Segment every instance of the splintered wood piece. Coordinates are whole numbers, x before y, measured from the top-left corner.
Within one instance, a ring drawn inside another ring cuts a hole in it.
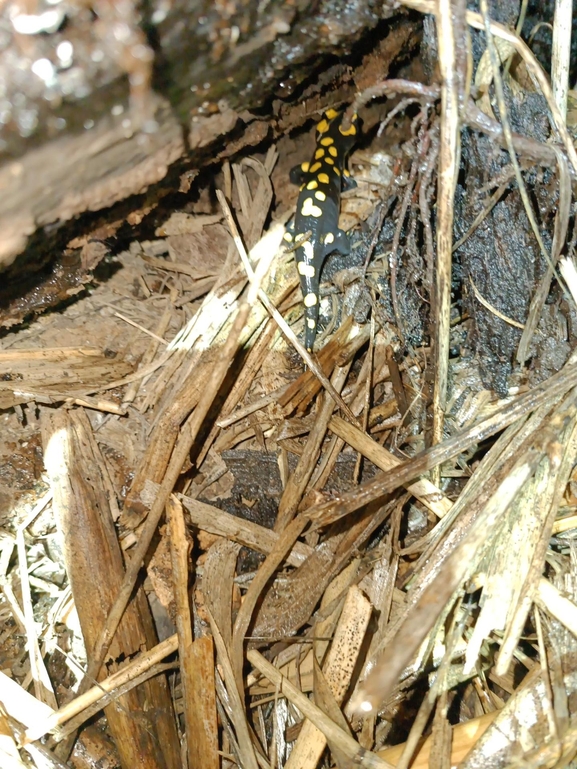
[[[211,545],[206,555],[201,586],[204,599],[210,609],[212,616],[220,631],[227,648],[231,647],[232,631],[232,606],[234,581],[236,566],[240,545],[225,539],[221,539]]]
[[[302,414],[308,407],[313,399],[321,389],[322,384],[312,371],[307,370],[280,392],[277,399],[286,416],[293,413]],[[352,330],[352,318],[348,317],[323,348],[316,353],[317,364],[326,376],[329,376],[337,363],[337,359]]]
[[[333,641],[322,669],[329,688],[337,704],[340,706],[349,688],[358,657],[365,635],[372,609],[370,602],[365,598],[359,588],[353,585],[349,589],[335,633]],[[314,769],[318,763],[326,746],[326,737],[308,718],[304,723],[298,738],[285,765],[285,769]]]
[[[321,447],[325,437],[328,424],[334,409],[334,401],[325,393],[319,405],[315,423],[309,435],[303,452],[294,471],[289,478],[279,503],[277,519],[275,523],[275,531],[281,532],[292,519],[297,510],[317,462]],[[336,368],[331,379],[331,383],[337,392],[340,393],[346,381],[351,363]]]
[[[231,719],[235,728],[239,751],[240,765],[245,769],[258,769],[258,765],[254,746],[252,741],[243,701],[241,697],[242,690],[238,689],[231,661],[219,630],[211,615],[208,607],[207,610],[219,661],[226,690],[230,704]]]
[[[337,416],[333,416],[329,424],[329,429],[381,469],[387,471],[402,464],[400,460],[357,427]],[[452,507],[452,502],[445,496],[441,490],[427,479],[423,478],[406,485],[407,489],[429,509],[442,519]]]
[[[244,656],[243,656],[246,633],[250,624],[253,614],[261,595],[270,579],[282,563],[307,524],[306,520],[302,517],[296,517],[279,536],[275,545],[257,572],[251,583],[235,621],[232,639],[231,660],[239,691],[242,691],[242,675]]]
[[[122,359],[107,357],[104,350],[95,348],[76,347],[74,348],[47,348],[42,350],[26,349],[12,349],[0,351],[0,409],[6,409],[18,404],[34,401],[48,404],[78,398],[85,398],[87,407],[94,408],[99,399],[86,398],[88,393],[93,392],[132,371],[131,365]],[[117,414],[123,412],[117,405],[103,400],[101,406],[108,405],[102,409]]]
[[[384,506],[379,506],[378,510],[368,508],[356,522],[343,533],[338,524],[329,532],[325,541],[321,542],[303,564],[286,576],[276,579],[268,589],[259,607],[254,624],[253,631],[254,636],[278,638],[292,635],[309,620],[316,605],[332,578],[341,571],[367,539],[392,511],[391,504]]]
[[[188,497],[181,496],[181,500],[188,512],[191,522],[201,530],[230,539],[263,554],[267,555],[273,548],[278,540],[279,534],[250,521],[232,515],[213,506]],[[296,542],[286,558],[287,563],[293,566],[300,566],[314,550],[306,543]]]
[[[187,741],[188,769],[219,769],[218,746],[218,727],[215,692],[213,643],[209,636],[193,639],[192,615],[189,602],[188,583],[188,564],[189,548],[186,533],[182,504],[172,495],[166,504],[170,528],[170,536],[177,631],[179,639],[180,667]]]
[[[87,418],[83,412],[72,412],[43,410],[41,416],[45,463],[53,493],[53,507],[61,536],[65,562],[87,649],[91,649],[105,623],[124,576],[124,565],[111,514],[104,477],[104,463]],[[117,704],[104,708],[124,769],[159,769],[180,767],[180,749],[170,694],[164,677],[160,676],[146,682],[122,696]],[[111,646],[107,666],[110,671],[119,669],[119,659],[130,659],[136,652],[154,645],[155,637],[147,602],[142,592],[138,591],[123,617]],[[107,674],[103,669],[100,679]]]

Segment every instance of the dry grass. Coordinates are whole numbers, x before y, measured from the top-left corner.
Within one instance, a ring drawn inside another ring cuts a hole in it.
[[[577,620],[576,550],[577,362],[574,352],[557,374],[530,386],[522,376],[502,400],[484,388],[465,360],[449,360],[455,187],[460,170],[460,130],[483,131],[508,151],[512,168],[482,212],[486,216],[514,179],[548,262],[519,335],[518,363],[523,364],[567,242],[576,156],[565,122],[568,34],[555,35],[555,80],[551,87],[528,46],[512,31],[489,20],[485,1],[476,15],[460,4],[405,2],[422,13],[436,13],[442,87],[389,79],[359,94],[357,108],[378,96],[400,94],[421,106],[420,130],[439,139],[421,167],[415,159],[395,211],[400,216],[389,263],[394,318],[400,314],[395,282],[404,216],[429,215],[424,241],[431,268],[432,350],[396,344],[403,332],[375,308],[366,324],[347,317],[318,353],[311,357],[299,343],[300,296],[290,254],[280,251],[281,226],[264,231],[273,198],[274,150],[225,169],[221,214],[168,221],[159,237],[209,236],[225,221],[230,233],[219,270],[178,254],[160,260],[151,243],[124,256],[123,270],[139,289],[138,299],[113,280],[85,302],[86,326],[72,307],[74,345],[55,346],[58,329],[22,331],[19,347],[0,350],[0,404],[19,429],[41,436],[44,467],[33,502],[21,495],[0,538],[4,670],[0,671],[1,767],[66,765],[83,766],[73,741],[90,733],[85,723],[103,709],[121,766],[202,769],[427,766],[566,766],[577,752],[574,705]],[[503,85],[514,55],[549,106],[556,145],[512,133]],[[268,528],[249,518],[259,493],[235,477],[226,462],[231,448],[255,457],[243,472],[258,483],[273,455],[280,489],[269,494],[277,504],[276,523]],[[550,246],[545,246],[523,175],[529,162],[553,170],[559,201]],[[487,32],[484,83],[494,86],[501,123],[472,100],[466,25]],[[386,194],[378,182],[360,188],[379,224]],[[87,346],[82,334],[99,318],[103,342]],[[572,263],[561,266],[569,297],[577,295]],[[261,555],[248,571],[242,567],[241,546]],[[434,184],[436,184],[436,246],[430,226]],[[337,477],[351,456],[353,482]],[[109,335],[129,338],[110,355]],[[234,497],[240,518],[220,509]],[[431,385],[431,430],[423,406]],[[376,297],[370,269],[361,275]],[[493,307],[474,289],[486,311]]]

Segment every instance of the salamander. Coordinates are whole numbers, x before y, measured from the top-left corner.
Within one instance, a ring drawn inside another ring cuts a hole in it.
[[[290,173],[290,180],[300,187],[293,229],[286,232],[285,239],[290,242],[296,241],[310,231],[310,238],[295,249],[296,263],[302,289],[305,319],[305,347],[311,352],[316,338],[319,312],[319,292],[320,272],[325,259],[333,251],[347,256],[351,250],[348,237],[338,226],[341,192],[356,187],[356,183],[350,175],[347,166],[347,158],[356,140],[360,127],[360,121],[355,112],[347,129],[342,126],[343,113],[329,108],[316,127],[316,146],[312,159],[293,168]]]

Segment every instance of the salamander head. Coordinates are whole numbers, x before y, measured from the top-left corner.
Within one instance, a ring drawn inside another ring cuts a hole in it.
[[[323,117],[316,127],[316,140],[319,147],[329,147],[334,145],[340,156],[348,154],[358,139],[361,127],[361,121],[356,112],[352,116],[347,127],[343,127],[343,119],[344,113],[333,109],[329,109],[324,113]]]

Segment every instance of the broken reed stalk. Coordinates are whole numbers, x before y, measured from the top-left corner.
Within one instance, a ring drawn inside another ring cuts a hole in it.
[[[244,687],[239,689],[237,685],[237,677],[234,672],[232,663],[220,631],[207,606],[206,608],[217,653],[230,706],[230,713],[238,741],[240,766],[247,769],[258,769],[256,754],[247,720],[243,699]]]
[[[435,374],[432,411],[433,418],[432,445],[439,444],[443,438],[448,379],[448,371],[450,336],[450,320],[453,230],[454,210],[453,202],[459,168],[460,154],[460,116],[459,79],[463,90],[465,73],[457,71],[459,64],[467,66],[462,54],[467,48],[467,39],[462,18],[467,5],[461,0],[456,3],[446,0],[439,0],[436,18],[439,53],[438,59],[441,77],[441,115],[437,207],[438,211],[437,234],[437,253],[435,299],[433,307],[435,329],[434,340]],[[439,469],[434,467],[432,477],[433,483],[438,486],[440,479]]]
[[[399,676],[417,650],[445,606],[451,601],[459,586],[474,573],[481,549],[497,522],[535,471],[545,456],[552,465],[558,464],[556,439],[559,425],[550,423],[536,436],[530,436],[520,450],[512,468],[479,512],[462,538],[444,557],[438,578],[423,589],[395,634],[395,639],[389,644],[373,669],[360,687],[351,706],[361,712],[371,712],[384,699],[388,697]]]
[[[232,666],[239,691],[243,691],[243,670],[245,637],[256,606],[266,585],[295,544],[308,522],[304,516],[300,516],[291,521],[280,534],[274,546],[252,580],[236,619],[233,630],[231,654],[230,652]]]
[[[573,0],[555,0],[555,7],[553,29],[553,40],[551,70],[551,79],[554,98],[562,117],[565,118],[567,110],[571,45],[572,12]]]
[[[181,501],[186,508],[192,524],[204,531],[233,540],[260,553],[267,555],[273,548],[279,538],[279,534],[257,524],[227,513],[218,508],[188,497],[182,496]],[[300,566],[314,550],[305,543],[297,541],[286,557],[286,562],[293,566]]]
[[[328,424],[334,409],[334,401],[326,394],[321,396],[318,404],[315,422],[309,433],[303,452],[283,491],[279,504],[277,518],[275,525],[275,531],[282,532],[295,515],[309,481],[314,471],[326,433]],[[346,382],[352,363],[352,359],[347,365],[336,368],[331,379],[331,383],[334,389],[339,395]]]
[[[403,462],[368,435],[338,416],[333,416],[329,423],[329,429],[352,447],[382,470],[386,472],[400,466]],[[426,478],[422,478],[411,484],[407,484],[406,488],[429,509],[440,518],[444,517],[452,507],[452,503],[439,488]]]

